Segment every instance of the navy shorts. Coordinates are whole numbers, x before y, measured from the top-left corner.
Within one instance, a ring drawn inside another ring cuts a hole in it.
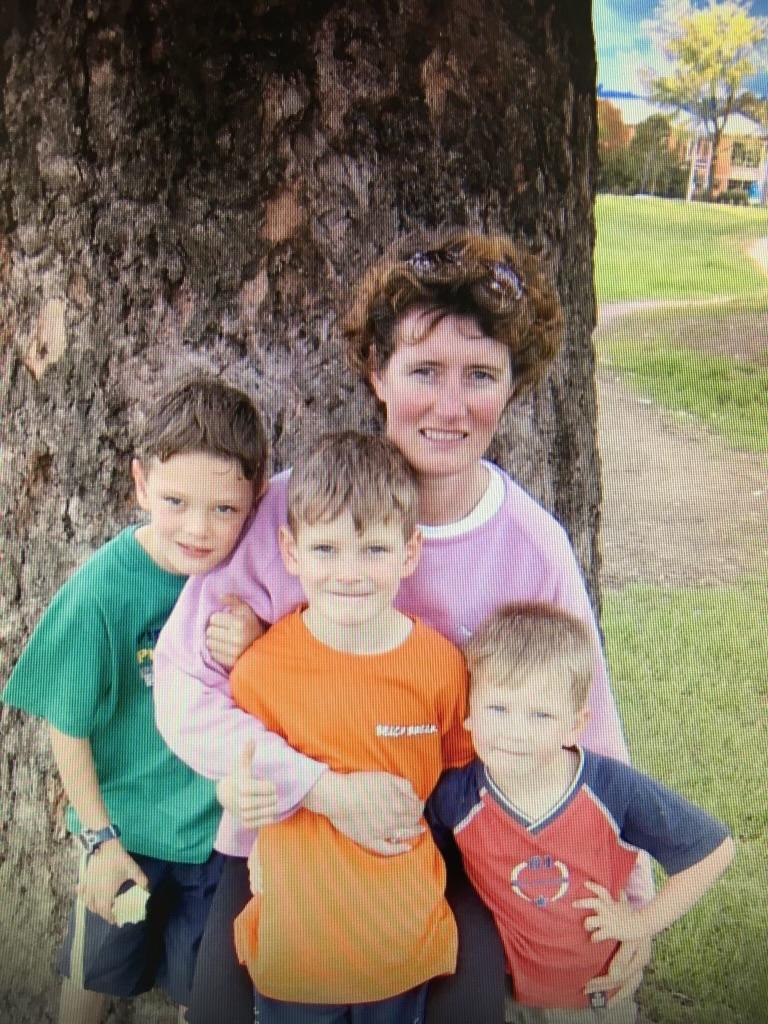
[[[254,1024],[423,1024],[425,1011],[427,988],[425,984],[399,995],[380,1001],[348,1005],[332,1005],[291,1003],[270,999],[255,992]]]
[[[179,864],[142,855],[130,854],[149,879],[150,896],[144,921],[119,927],[90,912],[78,897],[71,912],[66,936],[59,960],[59,971],[79,988],[121,997],[135,996],[156,987],[162,988],[174,1002],[186,1006],[189,1002],[196,959],[211,903],[222,870],[223,856],[214,852],[204,864]]]

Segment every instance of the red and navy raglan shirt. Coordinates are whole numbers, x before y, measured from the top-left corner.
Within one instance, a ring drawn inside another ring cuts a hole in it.
[[[623,891],[640,850],[647,851],[671,875],[687,869],[715,850],[729,834],[727,827],[671,790],[622,762],[578,748],[580,763],[575,779],[558,804],[539,820],[531,821],[502,794],[478,759],[465,767],[446,772],[427,803],[427,817],[433,827],[453,830],[469,879],[494,916],[504,947],[517,1002],[549,1008],[601,1006],[610,992],[587,997],[582,990],[589,980],[604,973],[618,944],[612,941],[593,943],[582,922],[592,912],[572,907],[576,900],[595,896],[583,883],[593,881],[608,889],[615,900]]]

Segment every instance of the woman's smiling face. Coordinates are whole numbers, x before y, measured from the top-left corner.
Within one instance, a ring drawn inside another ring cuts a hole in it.
[[[370,382],[376,395],[386,408],[386,434],[397,446],[422,478],[453,475],[474,469],[489,447],[503,412],[513,393],[509,351],[504,345],[486,336],[473,319],[451,315],[435,321],[433,314],[417,309],[406,314],[399,326],[400,339],[394,352],[384,367],[371,374]]]

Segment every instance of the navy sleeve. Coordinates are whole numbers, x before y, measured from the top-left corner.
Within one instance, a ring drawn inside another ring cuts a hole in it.
[[[479,761],[474,761],[464,767],[451,769],[443,773],[425,805],[425,817],[433,832],[438,829],[454,829],[479,801]]]
[[[622,839],[633,846],[646,851],[670,874],[676,874],[692,866],[717,849],[730,833],[727,826],[702,809],[657,781],[629,766],[607,758],[602,758],[602,769],[595,775],[596,793],[614,817]]]

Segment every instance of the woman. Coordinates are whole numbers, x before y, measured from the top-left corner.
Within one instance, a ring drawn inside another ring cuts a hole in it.
[[[357,290],[344,328],[347,362],[365,379],[386,414],[386,432],[416,469],[420,480],[420,521],[424,542],[419,567],[398,593],[397,606],[415,614],[460,645],[494,609],[514,601],[546,600],[580,615],[596,629],[583,581],[566,535],[558,523],[504,473],[483,459],[507,405],[540,377],[563,341],[562,310],[542,259],[524,251],[507,238],[456,231],[419,245],[405,243],[371,268]],[[277,546],[277,528],[285,518],[286,473],[274,478],[228,565],[188,583],[154,653],[158,725],[169,744],[182,758],[208,777],[222,779],[232,772],[234,754],[256,740],[253,774],[272,780],[277,786],[279,814],[301,805],[327,816],[337,828],[371,850],[396,855],[418,831],[420,805],[402,781],[382,773],[339,776],[293,751],[233,705],[226,674],[205,649],[205,633],[212,613],[215,638],[229,622],[220,615],[238,594],[266,624],[275,621],[302,601],[298,584],[284,571]],[[225,811],[216,846],[230,856],[201,950],[189,1020],[194,1024],[223,1019],[244,1024],[252,1019],[249,980],[233,962],[230,922],[249,898],[245,860],[253,838],[227,810],[247,819],[252,809],[238,804],[238,789],[230,777],[219,790]],[[503,955],[490,919],[449,854],[449,898],[459,926],[459,962],[456,975],[432,983],[428,1019],[440,1024],[503,1021]],[[582,738],[585,747],[628,760],[620,724],[602,660],[590,695],[591,721]],[[648,951],[628,949],[612,970],[612,984],[636,985]],[[213,648],[221,658],[226,647],[214,640]],[[640,880],[641,896],[648,893],[648,880]],[[235,620],[248,621],[240,606]]]

